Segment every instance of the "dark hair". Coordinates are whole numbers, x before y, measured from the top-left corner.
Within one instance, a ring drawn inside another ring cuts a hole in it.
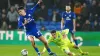
[[[68,4],[66,4],[66,6],[71,6]]]
[[[21,6],[16,10],[18,10],[25,9],[23,8],[25,7]]]
[[[51,33],[56,33],[56,30],[52,30]]]

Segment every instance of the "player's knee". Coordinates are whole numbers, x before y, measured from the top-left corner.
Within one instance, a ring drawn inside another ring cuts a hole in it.
[[[75,45],[74,48],[76,49],[80,48],[79,47]]]
[[[31,42],[34,42],[34,38],[32,36],[28,36],[28,40]]]
[[[45,40],[44,44],[47,45],[48,44]]]
[[[46,45],[48,44],[47,41],[43,41],[43,44]]]
[[[73,56],[73,55],[70,51],[68,54],[69,56]]]
[[[31,41],[33,44],[34,40],[35,39],[30,39],[30,43]]]

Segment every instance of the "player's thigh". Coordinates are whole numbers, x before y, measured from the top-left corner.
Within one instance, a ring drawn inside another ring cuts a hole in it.
[[[37,38],[44,43],[47,43],[46,38],[45,40],[44,36],[41,36]]]
[[[30,35],[27,36],[27,37],[30,42],[34,42],[34,36]]]
[[[43,35],[42,37],[42,33],[39,31],[35,32],[34,31],[34,36],[44,43],[47,43],[46,39],[45,39]]]
[[[33,31],[33,35],[37,38],[39,39],[42,35],[42,34],[38,29],[37,31]]]

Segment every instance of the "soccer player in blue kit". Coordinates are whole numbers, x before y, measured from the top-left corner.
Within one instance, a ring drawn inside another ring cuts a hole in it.
[[[36,28],[36,23],[34,21],[34,17],[33,19],[32,15],[35,11],[36,9],[42,1],[43,0],[39,0],[35,6],[29,10],[25,10],[23,7],[19,7],[18,10],[19,15],[20,15],[18,19],[18,25],[19,29],[20,29],[24,28],[26,32],[25,32],[28,39],[31,43],[36,52],[37,52],[38,56],[42,56],[41,55],[38,49],[35,44],[34,39],[34,37],[32,36],[34,36],[38,39],[43,42],[49,54],[49,55],[53,55],[55,53],[52,53],[48,45],[46,40],[45,39],[42,35],[40,31]]]
[[[75,30],[76,32],[75,26],[76,14],[75,16],[74,12],[71,11],[71,7],[68,5],[67,7],[66,5],[66,10],[67,11],[63,12],[61,22],[61,29],[69,29],[69,33],[70,32],[73,39],[76,45],[78,45],[77,40],[74,35]]]

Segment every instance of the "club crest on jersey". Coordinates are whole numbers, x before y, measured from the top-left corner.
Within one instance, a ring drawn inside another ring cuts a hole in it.
[[[71,17],[71,15],[68,16]]]
[[[28,14],[28,16],[31,16],[31,14]]]
[[[20,19],[21,18],[18,18],[18,22]]]

